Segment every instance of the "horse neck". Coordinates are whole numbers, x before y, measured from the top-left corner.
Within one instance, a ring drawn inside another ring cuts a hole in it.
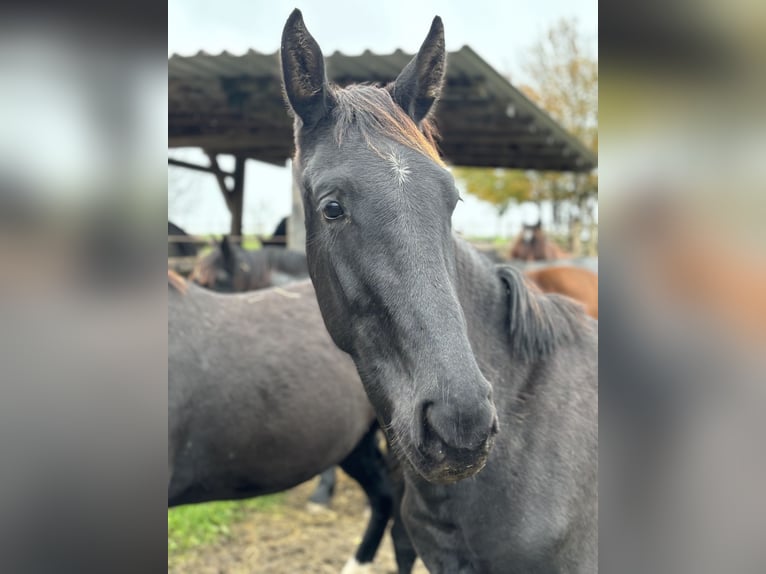
[[[246,274],[246,279],[248,286],[248,290],[260,289],[270,285],[270,281],[269,274],[272,266],[269,252],[262,249],[255,251],[244,251],[245,256],[249,269]]]
[[[290,272],[288,254],[289,253],[286,249],[267,246],[268,247],[261,248],[266,256],[267,265],[269,270],[288,273]]]
[[[490,334],[496,341],[504,341],[507,334],[504,324],[507,314],[506,310],[507,302],[504,285],[495,270],[495,265],[464,240],[453,235],[457,274],[458,297],[467,322],[469,339],[475,352],[484,348],[485,341],[480,340],[480,333],[484,335]]]

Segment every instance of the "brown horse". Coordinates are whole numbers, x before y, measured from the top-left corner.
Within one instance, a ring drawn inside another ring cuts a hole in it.
[[[533,270],[525,271],[525,275],[544,293],[558,293],[569,297],[582,304],[587,314],[598,320],[598,276],[590,270],[582,268],[569,266],[554,266]]]
[[[571,257],[571,255],[559,247],[546,236],[541,227],[541,221],[534,225],[529,225],[525,224],[521,233],[511,249],[510,258],[515,260],[530,261],[538,261],[562,259]]]

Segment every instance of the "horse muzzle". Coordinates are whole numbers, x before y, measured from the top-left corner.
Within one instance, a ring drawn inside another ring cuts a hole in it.
[[[487,461],[499,427],[495,408],[488,397],[468,407],[455,404],[451,405],[425,403],[421,409],[421,424],[417,450],[419,455],[414,465],[419,473],[429,482],[442,483],[452,483],[474,475],[483,469]]]

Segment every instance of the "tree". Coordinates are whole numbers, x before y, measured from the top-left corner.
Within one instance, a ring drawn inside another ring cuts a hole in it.
[[[529,50],[524,68],[531,81],[531,85],[522,88],[531,100],[547,111],[553,118],[594,152],[598,152],[598,62],[575,19],[562,19],[555,24]],[[569,221],[570,246],[576,254],[580,252],[579,241],[582,225],[588,225],[590,230],[588,251],[594,253],[597,234],[594,213],[598,190],[598,177],[596,171],[588,174],[567,174],[549,173],[542,175],[541,192],[554,202],[554,212],[560,213],[559,207],[564,201],[571,202],[576,208],[575,212],[568,213]]]
[[[524,67],[530,83],[519,87],[530,99],[546,111],[569,132],[596,153],[598,146],[598,62],[579,28],[576,19],[563,19],[554,24],[528,51]],[[589,251],[595,250],[595,227],[594,210],[597,198],[598,182],[597,173],[581,174],[545,172],[525,172],[518,170],[497,170],[478,168],[455,169],[455,176],[465,181],[469,192],[495,205],[501,217],[513,202],[550,200],[553,204],[555,222],[568,224],[571,249],[580,254],[579,238],[583,224],[589,224],[592,239]],[[574,209],[562,210],[565,205]]]
[[[483,200],[493,204],[497,209],[499,221],[513,202],[521,203],[532,198],[533,184],[525,172],[517,170],[475,168],[456,168],[452,171],[456,178],[464,182],[468,192]]]
[[[517,170],[476,168],[454,168],[454,175],[465,183],[468,192],[492,204],[497,208],[499,217],[503,215],[512,202],[523,202],[532,199],[532,182],[525,172]]]

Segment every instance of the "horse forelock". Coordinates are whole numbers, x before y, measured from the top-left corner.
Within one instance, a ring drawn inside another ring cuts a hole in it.
[[[535,286],[518,270],[510,266],[503,265],[497,267],[498,274],[506,285],[509,308],[509,328],[512,353],[525,360],[530,360],[543,357],[549,354],[560,345],[576,339],[587,319],[583,307],[563,296],[544,294]]]
[[[359,129],[368,146],[384,158],[390,160],[390,152],[378,149],[373,140],[376,137],[383,137],[398,143],[427,157],[439,165],[445,167],[437,148],[436,141],[438,135],[434,124],[427,118],[416,124],[392,98],[387,89],[367,84],[356,84],[343,88],[335,88],[334,97],[336,104],[333,111],[335,141],[340,145],[352,128]]]

